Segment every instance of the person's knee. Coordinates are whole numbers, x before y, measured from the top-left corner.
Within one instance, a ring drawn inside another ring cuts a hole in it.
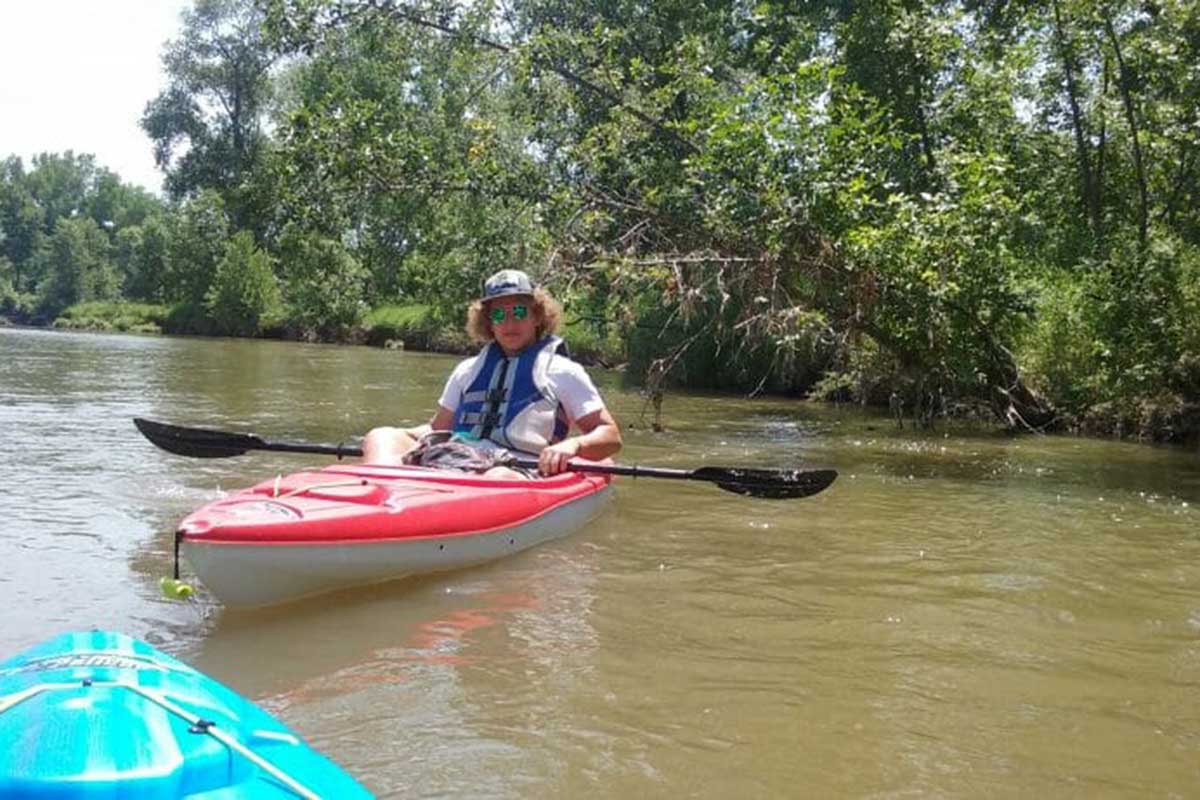
[[[394,441],[398,434],[403,434],[403,429],[393,427],[381,426],[369,430],[364,437],[363,443],[364,447],[378,447]]]
[[[381,426],[368,431],[363,440],[363,450],[364,460],[374,463],[399,463],[398,459],[406,451],[411,448],[413,441],[404,428]]]
[[[504,466],[493,466],[481,474],[485,477],[512,480],[529,480],[533,476]]]

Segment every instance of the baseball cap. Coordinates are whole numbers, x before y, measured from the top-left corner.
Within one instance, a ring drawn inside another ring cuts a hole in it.
[[[485,281],[483,295],[480,299],[484,301],[512,295],[533,295],[534,285],[525,271],[506,269],[496,273]]]

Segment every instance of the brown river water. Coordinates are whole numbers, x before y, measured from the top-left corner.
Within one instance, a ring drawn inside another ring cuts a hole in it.
[[[97,627],[129,632],[181,658],[264,706],[382,797],[594,798],[661,797],[1200,797],[1200,455],[1192,451],[1065,437],[1005,437],[982,427],[900,432],[883,416],[781,400],[669,393],[657,434],[640,419],[644,400],[610,373],[594,373],[627,435],[621,462],[685,468],[705,465],[834,466],[841,477],[820,496],[789,502],[744,498],[703,483],[619,479],[614,500],[600,518],[579,533],[482,567],[355,590],[256,612],[225,611],[203,592],[189,604],[160,599],[157,579],[170,573],[172,528],[187,512],[227,491],[324,461],[311,456],[264,453],[199,461],[158,451],[137,433],[132,417],[258,433],[273,440],[348,442],[373,425],[427,419],[453,358],[366,348],[0,329],[0,659],[60,632]]]

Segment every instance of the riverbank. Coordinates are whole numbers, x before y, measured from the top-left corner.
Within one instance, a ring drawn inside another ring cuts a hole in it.
[[[419,304],[384,306],[368,310],[359,325],[323,330],[301,327],[286,321],[264,327],[255,338],[312,343],[373,346],[388,349],[463,355],[473,353],[479,348],[468,337],[461,323],[449,323],[438,318],[430,306]],[[183,307],[161,304],[114,302],[88,302],[70,306],[52,321],[18,313],[0,314],[0,325],[74,331],[182,335],[217,335]],[[566,341],[574,359],[586,365],[613,369],[621,366],[620,342],[603,339],[568,319],[559,334]]]
[[[1060,412],[1055,425],[1049,431],[1090,437],[1176,445],[1188,448],[1200,447],[1200,404],[1175,393],[1165,392],[1153,397],[1099,403],[1078,414]],[[380,307],[365,314],[363,324],[335,332],[320,333],[283,324],[266,328],[257,338],[302,342],[368,346],[394,350],[466,355],[477,349],[460,327],[438,321],[428,306],[413,304]],[[211,332],[181,326],[172,306],[125,303],[84,303],[69,308],[50,324],[0,315],[0,325],[80,331],[180,335],[207,335]],[[616,341],[603,341],[580,326],[567,324],[561,332],[575,359],[588,366],[622,370],[625,364]],[[900,416],[896,425],[933,428],[941,421],[979,413],[977,411],[944,411],[939,415],[917,419]],[[641,385],[640,376],[628,375],[629,384]],[[957,408],[974,409],[971,404],[958,403]]]

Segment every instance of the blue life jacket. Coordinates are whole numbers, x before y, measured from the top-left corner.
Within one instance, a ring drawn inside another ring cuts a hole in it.
[[[454,415],[453,430],[459,438],[491,441],[505,448],[535,454],[547,446],[563,439],[569,430],[570,422],[549,381],[548,374],[551,361],[558,356],[568,357],[565,343],[559,337],[547,336],[512,357],[507,357],[499,345],[492,341],[477,357]]]

